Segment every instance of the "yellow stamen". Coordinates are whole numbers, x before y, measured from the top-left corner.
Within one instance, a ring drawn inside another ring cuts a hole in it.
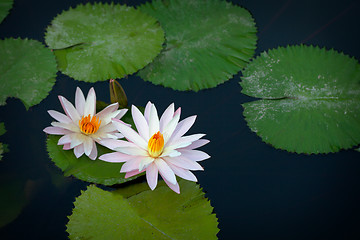
[[[79,125],[81,132],[87,135],[93,134],[97,132],[100,126],[101,122],[96,116],[94,116],[91,118],[90,114],[87,116],[82,116],[81,120],[79,120]]]
[[[164,147],[164,139],[162,134],[159,131],[156,133],[149,139],[148,144],[148,152],[150,156],[155,158],[161,155],[162,152]]]

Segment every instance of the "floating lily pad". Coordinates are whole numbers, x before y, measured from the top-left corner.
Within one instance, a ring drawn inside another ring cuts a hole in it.
[[[53,19],[50,26],[48,26],[45,38],[47,45],[54,50],[58,62],[58,66],[61,71],[77,80],[92,82],[114,78],[121,78],[126,75],[134,73],[152,61],[160,51],[164,40],[164,33],[156,19],[133,8],[116,4],[89,3],[85,5],[78,5],[76,8],[65,11]]]
[[[232,78],[232,76],[245,67],[249,60],[254,54],[257,40],[255,23],[250,13],[245,9],[227,2],[218,0],[171,0],[167,1],[155,0],[140,6],[140,10],[157,18],[164,29],[166,34],[166,46],[158,57],[150,64],[143,69],[139,73],[142,78],[155,84],[158,84],[178,90],[191,90],[196,91],[207,88],[211,88]]]
[[[48,94],[54,85],[57,70],[55,58],[51,51],[38,41],[26,39],[6,39],[4,40],[0,40],[0,80],[1,84],[0,93],[0,105],[4,105],[7,98],[10,97],[15,97],[20,99],[25,105],[26,109],[41,102]]]
[[[7,144],[2,144],[4,143],[0,142],[0,161],[1,161],[3,156],[1,155],[4,153],[8,151]],[[4,134],[6,131],[5,126],[3,122],[1,122],[0,125],[0,136]]]
[[[355,59],[332,50],[321,49],[317,47],[299,45],[295,46],[283,47],[263,53],[250,64],[243,73],[241,85],[243,94],[262,99],[257,101],[243,104],[245,118],[251,130],[255,132],[266,142],[274,146],[291,152],[304,153],[328,153],[350,148],[360,143],[360,65]]]
[[[78,197],[74,203],[75,207],[67,225],[67,231],[70,235],[70,239],[176,239],[217,239],[216,235],[219,230],[216,216],[212,213],[213,209],[201,190],[198,185],[192,182],[183,181],[179,181],[182,191],[180,195],[176,194],[161,181],[156,189],[152,191],[146,186],[146,190],[141,191],[141,186],[129,186],[127,189],[110,192],[102,190],[92,185]],[[128,193],[135,187],[133,194]],[[126,197],[121,195],[125,191]],[[137,185],[147,185],[145,183]]]
[[[3,21],[8,14],[10,9],[11,9],[13,4],[13,0],[0,0],[0,24]]]

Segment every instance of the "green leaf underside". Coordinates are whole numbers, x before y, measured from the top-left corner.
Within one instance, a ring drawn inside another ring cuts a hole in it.
[[[11,9],[13,4],[13,0],[0,0],[0,24],[3,21],[8,14],[10,9]]]
[[[92,5],[89,3],[85,5],[79,5],[74,9],[71,8],[57,16],[48,27],[45,38],[46,44],[54,50],[58,62],[58,66],[61,71],[77,80],[92,82],[114,78],[120,78],[137,71],[153,60],[160,51],[164,40],[164,32],[155,19],[133,8],[116,4],[108,4],[96,3]]]
[[[67,225],[67,231],[70,235],[70,239],[174,239],[217,239],[216,235],[219,230],[216,216],[212,213],[213,209],[201,190],[198,185],[192,182],[183,181],[179,181],[181,189],[181,194],[177,194],[172,191],[161,181],[153,192],[146,186],[147,190],[136,192],[128,197],[122,197],[122,191],[131,192],[133,187],[138,190],[138,186],[129,186],[127,189],[110,192],[104,191],[92,185],[78,197],[74,203],[75,207]],[[148,185],[145,182],[139,185]]]
[[[41,102],[48,94],[55,82],[56,73],[57,71],[55,58],[51,51],[38,41],[26,39],[5,39],[0,41],[0,81],[2,85],[0,89],[0,105],[4,105],[7,98],[10,97],[15,97],[20,99],[25,105],[26,109]]]
[[[89,182],[107,185],[111,185],[123,183],[134,179],[142,175],[139,175],[125,179],[125,173],[119,173],[123,163],[111,163],[103,161],[98,159],[92,160],[85,155],[85,154],[79,158],[76,158],[72,149],[70,150],[63,150],[61,145],[57,145],[58,140],[62,136],[49,135],[47,141],[47,149],[50,157],[57,167],[58,166],[63,171],[65,176],[69,176],[72,175],[81,180]],[[113,152],[97,143],[98,157],[103,154]]]
[[[251,130],[255,132],[266,142],[277,148],[299,153],[328,153],[350,148],[360,143],[360,65],[356,60],[336,51],[323,49],[316,47],[299,45],[295,46],[283,47],[263,53],[247,66],[243,74],[241,85],[243,94],[263,99],[243,104],[245,118]]]
[[[235,74],[245,66],[253,55],[256,47],[256,30],[255,23],[250,13],[246,10],[225,1],[215,0],[171,0],[167,1],[155,0],[140,6],[140,10],[157,18],[165,31],[166,35],[166,47],[154,61],[139,72],[139,74],[142,78],[155,84],[158,84],[178,90],[191,90],[196,91],[207,88],[211,88],[230,79]]]

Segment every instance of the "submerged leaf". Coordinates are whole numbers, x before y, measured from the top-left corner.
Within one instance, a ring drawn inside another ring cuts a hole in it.
[[[256,30],[255,23],[249,12],[243,8],[231,4],[225,1],[215,0],[171,0],[167,1],[155,0],[150,3],[140,6],[140,10],[157,18],[164,29],[166,33],[166,47],[154,61],[143,69],[139,73],[142,78],[155,84],[160,84],[166,87],[170,87],[177,90],[191,90],[196,91],[207,88],[211,88],[228,80],[245,66],[253,55],[256,47]]]
[[[55,58],[51,51],[38,41],[25,39],[7,39],[3,40],[0,40],[0,80],[1,84],[0,93],[0,105],[4,105],[7,98],[10,97],[15,97],[20,99],[24,104],[27,109],[30,107],[39,103],[48,95],[54,84],[57,70]]]
[[[142,68],[151,61],[160,52],[164,38],[164,32],[155,19],[133,8],[116,4],[89,3],[85,5],[78,5],[76,8],[65,11],[56,17],[47,29],[45,40],[49,47],[53,48],[58,62],[58,66],[61,71],[77,80],[92,82],[114,78],[121,78],[127,75],[135,72]]]
[[[4,153],[8,151],[7,144],[2,144],[4,143],[0,142],[0,161],[1,161],[3,156],[1,155]],[[6,131],[5,126],[3,122],[0,122],[0,136],[4,134],[5,134]]]
[[[102,190],[92,185],[78,197],[74,203],[75,207],[67,225],[67,231],[72,239],[172,239],[217,239],[216,235],[219,230],[216,216],[212,213],[213,209],[201,190],[198,185],[192,182],[184,181],[179,181],[182,191],[180,195],[176,194],[166,186],[163,182],[159,182],[158,187],[152,192],[145,183],[139,184],[115,191],[111,192]]]
[[[11,9],[13,4],[13,0],[0,0],[0,24],[3,21],[8,14],[10,9]]]
[[[243,104],[245,117],[251,130],[255,132],[266,142],[271,144],[275,147],[298,153],[328,153],[350,148],[360,143],[360,64],[354,59],[335,51],[300,45],[296,46],[283,47],[263,53],[247,66],[243,74],[241,85],[243,89],[243,94],[263,99]]]

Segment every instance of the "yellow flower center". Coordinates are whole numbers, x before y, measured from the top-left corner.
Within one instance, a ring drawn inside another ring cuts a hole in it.
[[[150,156],[155,158],[161,155],[162,152],[164,147],[164,139],[162,134],[159,131],[156,133],[149,139],[148,144],[148,152]]]
[[[82,116],[81,120],[79,120],[79,125],[81,132],[87,135],[93,134],[97,132],[100,126],[101,122],[96,116],[91,117],[90,114],[87,116]]]

